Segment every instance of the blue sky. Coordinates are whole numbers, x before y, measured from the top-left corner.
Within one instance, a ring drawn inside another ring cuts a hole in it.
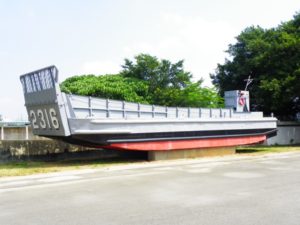
[[[195,79],[204,78],[206,86],[210,86],[209,73],[213,73],[218,63],[223,63],[226,56],[225,51],[230,43],[235,43],[235,37],[245,28],[252,25],[259,25],[264,28],[274,27],[284,21],[291,20],[296,11],[300,11],[299,1],[295,0],[280,1],[276,0],[253,0],[249,1],[233,0],[109,0],[0,0],[0,114],[11,120],[27,118],[19,79],[19,75],[43,67],[53,64],[57,66],[60,72],[60,82],[70,76],[78,74],[96,74],[117,73],[121,68],[124,58],[131,58],[140,53],[147,53],[174,61],[185,59],[185,69],[193,73]]]

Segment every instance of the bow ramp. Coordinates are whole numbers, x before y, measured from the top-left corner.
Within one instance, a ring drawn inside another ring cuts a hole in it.
[[[65,98],[65,94],[61,92],[59,87],[58,80],[58,71],[55,66],[51,66],[28,73],[21,76],[20,79],[23,87],[23,91],[25,100],[25,104],[30,121],[35,135],[48,136],[70,136],[70,129],[68,124],[67,115],[67,107],[64,100]]]

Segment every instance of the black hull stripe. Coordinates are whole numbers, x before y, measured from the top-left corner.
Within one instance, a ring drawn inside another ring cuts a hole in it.
[[[154,138],[136,139],[117,139],[107,140],[108,143],[114,143],[133,142],[139,142],[158,141],[177,140],[184,140],[203,139],[222,138],[238,137],[253,136],[263,135],[267,135],[273,133],[273,131],[269,131],[269,132],[260,133],[250,134],[243,134],[225,135],[218,135],[204,136],[200,136],[182,137],[174,137],[158,138]]]
[[[93,146],[96,145],[107,145],[113,143],[138,142],[156,141],[179,140],[205,139],[218,138],[224,138],[237,137],[248,136],[267,135],[267,137],[271,137],[276,135],[277,129],[250,129],[246,130],[234,130],[212,131],[203,131],[181,132],[176,132],[154,133],[149,133],[127,134],[101,134],[103,135],[95,134],[91,134],[73,135],[64,139],[66,141],[77,144]]]

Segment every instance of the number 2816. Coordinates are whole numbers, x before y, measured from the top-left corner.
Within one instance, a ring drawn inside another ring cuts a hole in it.
[[[34,130],[35,129],[41,129],[39,128],[46,129],[59,129],[60,126],[59,121],[57,117],[57,113],[55,109],[54,108],[50,108],[48,109],[42,109],[30,110],[29,113],[30,119]]]

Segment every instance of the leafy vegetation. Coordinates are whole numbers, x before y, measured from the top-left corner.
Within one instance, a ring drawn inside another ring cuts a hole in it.
[[[164,59],[160,61],[155,57],[145,54],[141,54],[135,57],[136,63],[133,62],[125,58],[125,64],[122,66],[124,70],[120,73],[125,77],[133,77],[142,80],[147,81],[149,85],[149,90],[154,91],[158,88],[162,89],[171,87],[172,88],[184,88],[191,80],[192,76],[189,72],[185,72],[183,68],[183,60],[173,64],[169,61]]]
[[[156,57],[145,54],[136,55],[134,62],[126,59],[120,74],[99,76],[91,75],[86,75],[76,76],[66,79],[61,85],[62,91],[69,93],[121,100],[158,105],[192,107],[221,107],[223,104],[223,99],[219,96],[214,88],[202,87],[203,81],[191,82],[192,74],[183,70],[183,60],[173,64],[169,61],[165,59],[159,60]]]
[[[236,149],[236,153],[243,154],[253,154],[251,155],[260,154],[276,153],[291,152],[300,151],[300,146],[265,146],[262,145],[258,146],[243,146],[239,147]]]
[[[148,93],[148,85],[145,81],[134,78],[129,77],[125,77],[121,75],[105,75],[101,76],[89,75],[82,75],[80,76],[75,76],[67,79],[60,85],[63,92],[75,94],[114,99],[130,101],[144,103],[148,103],[147,99]]]
[[[277,28],[265,29],[258,26],[248,27],[237,36],[237,43],[229,45],[227,52],[230,57],[226,60],[224,64],[219,64],[214,74],[210,75],[219,91],[220,95],[223,95],[225,90],[242,89],[246,86],[244,80],[250,75],[254,79],[253,84],[249,87],[252,97],[252,108],[263,111],[268,114],[274,112],[276,116],[282,119],[294,119],[296,113],[300,111],[300,13],[297,13],[292,20],[281,24]]]

